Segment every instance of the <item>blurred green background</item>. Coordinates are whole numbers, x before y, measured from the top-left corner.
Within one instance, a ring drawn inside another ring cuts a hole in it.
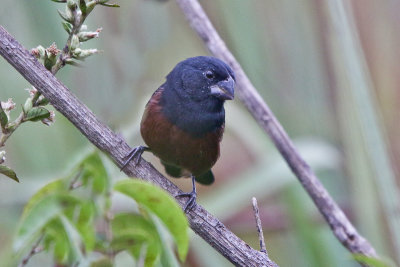
[[[296,144],[301,153],[362,235],[370,241],[380,255],[400,264],[400,206],[398,190],[400,151],[398,114],[400,110],[400,25],[399,20],[400,0],[365,1],[317,0],[274,0],[262,1],[218,0],[201,2],[219,32],[254,84]],[[335,238],[326,223],[265,134],[236,99],[226,105],[226,128],[220,159],[214,168],[217,181],[212,187],[199,186],[198,201],[254,248],[258,249],[258,239],[251,207],[251,196],[258,199],[269,256],[281,266],[357,266],[349,254]],[[174,1],[131,0],[118,2],[122,8],[96,8],[87,21],[89,29],[104,27],[99,39],[84,43],[83,48],[100,48],[104,53],[88,58],[81,68],[67,66],[56,75],[103,121],[125,137],[132,146],[143,144],[139,132],[139,122],[146,101],[176,63],[188,57],[208,54],[201,41],[191,29]],[[67,173],[77,158],[93,146],[64,118],[57,113],[55,125],[48,127],[40,123],[24,123],[6,143],[7,164],[18,173],[20,184],[0,176],[0,265],[12,256],[11,244],[16,225],[24,204],[35,191],[48,182]],[[2,0],[0,12],[0,24],[28,49],[40,44],[46,47],[54,42],[62,48],[67,36],[55,9],[64,7],[50,1]],[[24,90],[30,86],[4,59],[0,59],[0,100],[14,99],[19,109],[29,94]],[[190,254],[185,266],[230,266],[232,265],[193,233]],[[27,266],[47,266],[49,262],[45,255],[37,255]],[[189,180],[175,180],[185,190],[191,189]],[[116,181],[124,175],[109,164]],[[147,153],[145,157],[162,170],[157,159]]]

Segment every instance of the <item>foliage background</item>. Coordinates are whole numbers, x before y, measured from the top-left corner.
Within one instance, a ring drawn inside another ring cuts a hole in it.
[[[262,95],[327,188],[362,234],[372,243],[380,255],[396,260],[398,252],[393,244],[400,241],[390,231],[389,225],[399,216],[399,202],[393,204],[389,201],[399,199],[398,191],[384,192],[385,185],[390,187],[390,178],[394,174],[399,183],[400,146],[398,117],[400,106],[400,65],[398,48],[400,44],[399,0],[352,0],[346,6],[350,21],[354,20],[353,37],[360,40],[357,57],[351,59],[353,64],[362,66],[365,75],[352,84],[352,78],[358,77],[357,69],[347,67],[342,63],[345,50],[332,48],[332,35],[340,33],[341,17],[336,17],[332,1],[304,0],[297,1],[281,0],[257,1],[220,0],[202,2],[211,19]],[[269,255],[281,266],[356,266],[350,255],[336,240],[312,203],[265,135],[238,101],[227,103],[226,131],[222,145],[221,157],[214,169],[217,181],[212,187],[200,187],[199,202],[212,212],[254,248],[259,246],[250,204],[252,195],[258,197]],[[139,123],[145,102],[177,62],[188,57],[207,54],[200,40],[189,27],[174,1],[159,2],[155,1],[132,0],[119,2],[120,9],[97,8],[87,22],[90,29],[101,25],[104,29],[99,38],[84,45],[101,49],[104,53],[88,58],[82,68],[67,67],[58,74],[59,78],[106,123],[125,136],[132,146],[142,144],[139,132]],[[65,174],[77,160],[92,145],[64,118],[57,113],[55,125],[47,127],[39,123],[23,125],[6,143],[7,163],[18,173],[21,183],[17,184],[8,179],[0,178],[0,265],[10,257],[13,234],[24,204],[35,191],[49,181]],[[60,48],[65,42],[66,36],[56,11],[60,6],[49,1],[3,0],[0,11],[0,23],[27,48],[50,45],[54,40]],[[30,87],[10,65],[0,59],[0,99],[4,101],[12,97],[17,104],[22,104],[28,93],[22,89]],[[229,266],[231,265],[194,234],[187,266]],[[372,104],[355,93],[366,88],[370,89]],[[46,256],[34,256],[28,267],[46,263]],[[384,138],[378,138],[378,144],[367,137],[369,132],[382,131]],[[376,164],[383,156],[390,159],[389,168],[379,169]],[[377,114],[379,124],[359,112],[360,108]],[[179,185],[187,191],[190,187],[189,180],[179,180]],[[150,160],[161,170],[158,160],[147,153],[146,158]],[[122,178],[122,174],[115,170],[115,180]],[[397,210],[386,212],[391,205],[397,205]],[[380,149],[386,141],[387,151]],[[127,205],[121,201],[117,205]],[[389,179],[380,179],[386,175]]]

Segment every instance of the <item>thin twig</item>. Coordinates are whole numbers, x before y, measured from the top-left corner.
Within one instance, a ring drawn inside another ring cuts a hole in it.
[[[87,17],[90,13],[82,14],[82,12],[78,12],[78,8],[77,7],[71,11],[73,19],[72,28],[70,32],[65,45],[56,62],[52,68],[51,71],[54,75],[56,73],[65,65],[66,61],[72,57],[71,48],[71,43],[73,36],[77,34],[80,30],[83,24]]]
[[[367,240],[360,235],[337,204],[332,198],[294,146],[290,138],[268,106],[259,94],[235,58],[217,32],[201,6],[197,0],[176,0],[193,29],[194,29],[213,55],[227,62],[235,71],[238,89],[237,92],[238,97],[246,107],[258,123],[270,137],[292,171],[306,190],[340,242],[352,253],[358,253],[372,257],[377,257],[375,250]]]
[[[37,241],[32,247],[29,253],[26,255],[18,266],[19,267],[24,267],[34,255],[40,253],[42,250],[43,252],[43,246],[39,246],[44,237],[44,234],[41,234],[41,235]]]
[[[18,266],[18,267],[22,267],[26,265],[30,259],[32,257],[43,250],[43,247],[39,247],[40,242],[41,242],[44,237],[44,233],[42,233],[38,240],[32,247],[32,248],[27,256],[25,257],[24,258]],[[82,169],[79,169],[77,174],[71,182],[68,189],[69,190],[71,191],[74,190],[82,185],[82,183],[78,182],[78,180],[81,176]]]
[[[108,244],[106,253],[113,262],[116,254],[111,245],[113,238],[112,228],[111,223],[114,217],[113,213],[111,210],[111,205],[108,203],[111,203],[111,198],[112,192],[109,190],[106,194],[106,199],[104,209],[103,220],[104,218],[104,230],[106,243]]]
[[[267,254],[267,252],[264,238],[261,221],[259,213],[259,210],[256,198],[254,196],[252,199],[252,205],[253,207],[256,224],[258,234],[259,238],[260,247],[260,251]]]
[[[81,176],[83,169],[81,168],[79,168],[77,173],[70,183],[69,186],[69,190],[71,191],[76,189],[82,186],[84,184],[80,181],[78,181]]]
[[[117,166],[122,167],[126,156],[131,149],[121,136],[116,134],[108,127],[98,120],[94,114],[82,103],[50,72],[49,72],[0,25],[0,54],[15,68],[20,72],[22,76],[46,97],[55,108],[74,124],[77,129],[91,142],[110,157],[115,162]],[[220,253],[236,266],[277,266],[274,262],[270,260],[266,254],[251,248],[242,240],[234,234],[216,218],[199,205],[197,205],[186,214],[191,228],[195,232],[200,236]],[[133,161],[127,165],[124,171],[129,177],[137,177],[156,184],[174,196],[183,192],[160,173],[149,163],[143,158],[137,166]],[[179,199],[178,201],[182,208],[185,204],[184,199]]]
[[[0,134],[0,147],[4,146],[5,144],[5,143],[15,130],[20,126],[23,121],[25,115],[22,111],[12,124],[12,130],[5,131]]]

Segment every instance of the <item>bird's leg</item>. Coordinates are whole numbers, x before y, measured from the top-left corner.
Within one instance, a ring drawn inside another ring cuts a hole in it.
[[[196,201],[197,193],[195,183],[195,176],[192,175],[191,177],[192,181],[192,191],[188,193],[182,193],[177,195],[176,197],[190,197],[185,205],[184,210],[186,212],[190,210],[196,205]]]
[[[150,148],[148,147],[143,146],[139,146],[134,148],[127,154],[129,155],[125,156],[129,158],[124,162],[124,163],[120,170],[122,171],[128,164],[132,159],[136,157],[135,163],[136,165],[140,163],[142,153],[146,151],[150,151]]]

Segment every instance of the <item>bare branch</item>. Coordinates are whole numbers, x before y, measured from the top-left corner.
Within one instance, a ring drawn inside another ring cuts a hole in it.
[[[352,253],[359,253],[368,256],[377,257],[375,250],[367,240],[360,235],[337,204],[328,193],[309,166],[300,155],[280,123],[250,81],[239,64],[216,31],[211,22],[197,0],[176,0],[193,29],[194,29],[213,55],[227,62],[234,69],[237,79],[238,97],[246,107],[258,123],[270,137],[279,151],[282,155],[291,169],[312,199],[332,230],[337,239]]]
[[[2,27],[0,25],[0,54],[15,68],[20,72],[23,77],[47,98],[54,107],[74,124],[76,128],[92,142],[97,147],[105,153],[120,167],[121,167],[130,148],[121,136],[117,135],[108,127],[98,120],[93,113],[70,92],[52,73],[47,70]],[[210,214],[202,206],[198,205],[186,214],[191,228],[200,236],[220,253],[230,261],[237,266],[277,266],[274,262],[270,260],[266,254],[253,249],[229,230],[217,219]],[[182,192],[173,183],[159,173],[153,166],[143,159],[139,163],[135,168],[133,161],[123,170],[127,175],[133,177],[138,177],[144,180],[152,182],[169,192],[173,197]],[[178,200],[181,206],[184,206],[184,200]]]

